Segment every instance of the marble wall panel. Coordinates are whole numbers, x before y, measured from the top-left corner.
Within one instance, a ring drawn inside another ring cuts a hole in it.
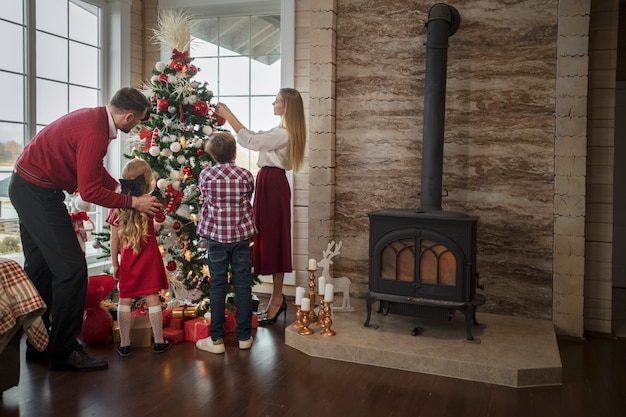
[[[552,308],[552,271],[553,215],[557,1],[533,0],[460,0],[451,3],[461,14],[461,25],[449,41],[447,79],[443,187],[447,193],[442,202],[443,210],[467,212],[480,217],[478,228],[478,268],[487,300],[484,311],[550,319]],[[354,296],[363,296],[367,293],[369,212],[385,208],[419,208],[424,91],[426,24],[429,9],[435,2],[420,0],[338,0],[337,30],[336,137],[336,192],[335,237],[345,243],[335,263],[335,276],[351,276]]]

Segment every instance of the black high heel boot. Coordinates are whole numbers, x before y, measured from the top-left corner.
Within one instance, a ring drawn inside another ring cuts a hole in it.
[[[272,325],[276,323],[281,313],[284,313],[284,321],[286,321],[286,316],[287,304],[284,295],[282,295],[282,302],[280,307],[275,316],[271,318],[266,318],[259,321],[258,324],[260,326],[265,326]]]

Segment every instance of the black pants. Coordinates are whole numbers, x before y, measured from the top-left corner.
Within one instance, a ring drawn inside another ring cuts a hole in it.
[[[9,197],[19,217],[21,238],[25,260],[24,267],[25,271],[49,309],[44,314],[44,323],[49,327],[52,321],[52,331],[50,339],[50,354],[53,359],[63,360],[79,346],[77,338],[81,331],[84,306],[86,294],[88,271],[84,254],[80,246],[64,201],[66,197],[61,189],[47,189],[31,184],[13,172],[9,188]]]

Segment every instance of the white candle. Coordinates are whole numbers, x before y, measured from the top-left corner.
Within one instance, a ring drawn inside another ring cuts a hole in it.
[[[313,270],[317,269],[317,261],[315,259],[311,258],[310,260],[309,258],[308,268],[309,270]]]
[[[307,297],[303,297],[301,301],[301,311],[310,311],[310,299]]]
[[[332,302],[334,298],[334,287],[332,284],[328,283],[329,284],[325,284],[324,298],[324,302]]]
[[[323,294],[324,294],[325,289],[326,281],[325,277],[321,276],[320,276],[318,280],[318,293]]]
[[[297,288],[296,286],[295,300],[295,304],[297,305],[301,305],[301,302],[304,295],[305,290],[304,287],[300,286],[298,286]]]

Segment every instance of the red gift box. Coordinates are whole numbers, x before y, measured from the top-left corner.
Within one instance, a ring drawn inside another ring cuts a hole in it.
[[[201,339],[205,338],[209,336],[209,330],[210,320],[205,318],[198,318],[189,320],[184,323],[184,329],[185,341],[191,342],[195,342]]]
[[[236,330],[236,312],[227,310],[225,313],[225,324],[224,329],[225,333],[234,333]],[[258,317],[256,314],[252,314],[251,326],[253,329],[258,327]]]
[[[172,312],[171,310],[163,309],[162,312],[162,323],[163,327],[168,327],[170,322],[172,318]]]
[[[169,327],[173,329],[180,330],[184,330],[184,324],[186,320],[181,318],[171,318],[168,326]]]
[[[236,322],[235,312],[234,311],[226,310],[225,313],[225,317],[224,332],[227,333],[231,333],[235,332],[237,323]]]
[[[164,338],[171,340],[173,344],[176,344],[184,341],[185,335],[185,331],[183,330],[174,329],[170,328],[163,328],[162,333]]]

